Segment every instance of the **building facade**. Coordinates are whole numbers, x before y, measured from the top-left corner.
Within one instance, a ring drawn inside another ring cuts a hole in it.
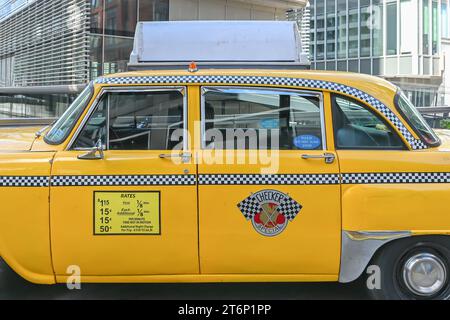
[[[137,21],[200,20],[284,20],[288,9],[306,6],[306,1],[280,1],[264,0],[242,1],[218,0],[49,0],[0,0],[0,87],[11,87],[70,85],[83,84],[100,75],[124,71],[132,49],[134,33]]]
[[[91,4],[90,23],[90,78],[94,78],[100,75],[124,71],[133,47],[133,39],[136,23],[140,21],[166,21],[189,20],[286,20],[286,10],[292,7],[306,6],[306,0],[302,1],[238,1],[216,0],[163,0],[115,1],[93,0]]]
[[[0,0],[0,118],[9,117],[50,117],[59,116],[87,82],[101,75],[125,71],[133,45],[133,38],[137,21],[197,20],[286,20],[286,10],[306,7],[306,0],[135,0]]]
[[[311,18],[310,51],[313,69],[338,70],[365,73],[383,77],[400,86],[417,106],[443,105],[445,97],[444,79],[446,43],[449,36],[449,0],[310,0],[309,10]]]
[[[81,83],[86,77],[89,45],[85,36],[88,31],[86,21],[88,14],[88,4],[84,1],[71,0],[51,1],[10,1],[5,1],[0,20],[0,86],[14,86],[18,87],[25,86],[70,84]]]

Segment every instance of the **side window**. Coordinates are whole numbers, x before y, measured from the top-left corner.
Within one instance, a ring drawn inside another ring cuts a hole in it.
[[[321,102],[319,94],[313,92],[307,93],[286,90],[266,89],[222,88],[203,88],[203,97],[202,110],[204,123],[203,128],[203,143],[205,148],[210,149],[246,150],[255,149],[296,150],[319,150],[323,149],[322,140]]]
[[[184,112],[184,96],[179,90],[169,90],[165,91],[109,92],[105,94],[81,132],[73,148],[92,148],[100,139],[105,147],[110,150],[171,150],[183,142]]]
[[[391,126],[374,112],[370,110],[360,103],[352,99],[334,94],[332,98],[333,104],[333,120],[336,149],[394,149],[392,150],[406,149],[401,139]]]
[[[87,149],[92,148],[100,141],[102,146],[106,146],[107,136],[106,130],[107,120],[107,96],[103,96],[89,120],[86,124],[83,129],[78,136],[73,148],[78,149]]]

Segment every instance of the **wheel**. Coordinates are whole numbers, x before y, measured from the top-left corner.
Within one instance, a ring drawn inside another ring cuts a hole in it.
[[[449,299],[450,295],[450,237],[439,236],[433,237],[423,236],[425,237],[414,237],[398,240],[388,244],[380,249],[373,259],[370,265],[379,267],[380,277],[378,288],[368,289],[371,297],[376,299],[411,300],[438,300]]]

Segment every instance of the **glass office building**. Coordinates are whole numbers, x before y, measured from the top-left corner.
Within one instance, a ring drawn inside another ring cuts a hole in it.
[[[90,80],[104,74],[124,71],[132,49],[134,32],[138,20],[168,20],[168,0],[60,0],[56,1],[38,0],[0,0],[0,118],[11,117],[54,117],[62,114],[83,86]]]
[[[311,31],[310,36],[310,51],[313,68],[319,69],[357,72],[381,76],[397,84],[408,93],[410,97],[417,106],[427,106],[441,104],[442,97],[440,88],[443,78],[442,39],[449,37],[448,12],[449,0],[310,0]]]
[[[30,86],[45,85],[50,86],[62,84],[76,84],[82,82],[86,77],[88,53],[89,49],[86,35],[88,31],[85,22],[88,16],[88,10],[89,4],[84,1],[77,0],[45,1],[40,0],[32,1],[20,1],[9,0],[0,2],[2,10],[2,19],[0,23],[0,86]]]
[[[0,2],[0,87],[53,86],[85,84],[89,80],[105,73],[112,73],[124,70],[132,48],[135,27],[138,20],[169,20],[169,0],[62,0],[56,1],[34,0],[8,0]]]
[[[0,0],[0,87],[45,87],[81,85],[101,75],[125,71],[133,45],[133,38],[137,21],[200,20],[286,20],[286,10],[293,8],[300,8],[306,5],[307,0],[246,0],[70,0]]]
[[[92,0],[90,10],[90,27],[89,42],[90,46],[89,75],[91,79],[95,78],[103,74],[107,74],[125,71],[133,45],[133,39],[137,21],[164,21],[169,20],[169,0],[130,0],[126,1],[116,0]]]
[[[137,21],[193,20],[285,20],[287,9],[306,7],[306,0],[245,0],[62,0],[0,0],[0,119],[6,117],[50,117],[59,116],[87,82],[101,75],[125,71],[133,45],[133,38]]]

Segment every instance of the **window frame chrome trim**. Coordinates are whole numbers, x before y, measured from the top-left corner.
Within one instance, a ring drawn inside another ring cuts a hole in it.
[[[336,151],[347,151],[345,150],[360,151],[410,151],[410,145],[403,134],[399,132],[396,126],[383,114],[378,112],[378,110],[370,105],[363,101],[360,101],[351,96],[339,93],[330,93],[330,100],[332,119],[332,126],[333,132],[334,146]],[[341,98],[350,102],[358,105],[371,114],[389,128],[391,133],[396,135],[402,144],[402,147],[391,147],[387,146],[375,147],[374,146],[370,147],[365,146],[359,147],[342,147],[338,145],[337,141],[338,137],[337,133],[338,129],[336,125],[335,126],[336,112],[338,107],[345,115],[345,113],[339,105],[336,100],[337,98]]]
[[[128,87],[120,86],[109,86],[107,87],[102,87],[80,124],[71,138],[65,150],[68,151],[86,151],[86,148],[72,148],[86,124],[89,120],[103,97],[107,94],[112,92],[116,93],[145,92],[175,91],[181,92],[183,98],[183,148],[184,152],[187,152],[189,148],[188,133],[189,128],[188,125],[188,107],[187,86],[132,86]],[[108,100],[107,113],[107,119],[106,146],[105,151],[109,150],[109,102]],[[151,151],[150,149],[145,151]]]
[[[74,122],[74,123],[65,135],[61,140],[57,142],[53,142],[48,140],[47,135],[61,118],[62,116],[60,118],[56,119],[54,123],[52,125],[48,126],[48,130],[43,137],[44,142],[49,145],[54,146],[59,146],[63,144],[67,139],[70,135],[70,134],[74,129],[78,121],[83,114],[90,102],[95,103],[96,101],[97,100],[91,101],[94,97],[95,93],[95,86],[93,81],[92,81],[87,84],[87,85],[83,90],[77,97],[78,98],[82,94],[84,90],[88,89],[90,90],[86,105],[81,113]],[[76,98],[74,101],[75,102]]]
[[[220,85],[216,86],[215,85],[200,86],[201,94],[201,133],[201,146],[202,150],[207,150],[205,138],[206,128],[206,99],[205,95],[209,92],[224,92],[231,89],[243,90],[252,91],[250,90],[259,91],[274,91],[281,92],[296,93],[299,95],[315,97],[319,98],[319,108],[321,125],[322,145],[322,150],[312,150],[315,151],[328,151],[325,121],[324,91],[319,90],[289,89],[285,88],[273,87],[249,86],[226,86]],[[305,150],[276,150],[279,151],[307,151]],[[252,151],[257,149],[248,149]]]
[[[442,144],[441,138],[436,133],[432,127],[430,126],[431,131],[432,129],[432,133],[437,139],[437,141],[433,143],[427,142],[422,132],[420,132],[410,119],[405,113],[401,107],[400,108],[399,101],[400,99],[402,94],[404,94],[403,90],[399,87],[397,87],[397,91],[394,98],[394,104],[395,108],[400,115],[401,116],[401,120],[404,120],[408,125],[411,129],[424,144],[431,148],[436,148],[441,146]],[[426,122],[425,118],[424,119]]]

